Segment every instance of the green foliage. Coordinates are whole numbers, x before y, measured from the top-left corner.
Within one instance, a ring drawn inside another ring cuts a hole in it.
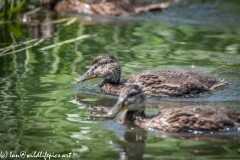
[[[4,18],[6,20],[12,20],[16,15],[19,10],[21,10],[21,9],[26,1],[27,0],[4,0],[3,9],[3,10],[0,14],[0,18]]]

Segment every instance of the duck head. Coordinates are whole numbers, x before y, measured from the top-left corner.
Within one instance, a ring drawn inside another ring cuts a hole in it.
[[[108,115],[110,116],[114,116],[118,113],[123,110],[134,111],[139,112],[143,112],[145,109],[146,101],[146,97],[144,93],[141,88],[137,85],[130,85],[126,87],[125,87],[120,94],[117,103],[108,111]]]
[[[108,54],[104,54],[104,55],[96,57],[92,62],[92,64],[89,70],[84,74],[78,78],[76,80],[77,83],[91,79],[96,78],[102,78],[111,83],[118,83],[120,82],[121,70],[120,65],[116,57],[113,56]]]

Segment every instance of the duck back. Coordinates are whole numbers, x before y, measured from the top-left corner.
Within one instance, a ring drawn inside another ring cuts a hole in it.
[[[165,109],[158,115],[154,117],[140,116],[139,117],[135,116],[134,120],[129,120],[136,125],[142,128],[147,129],[159,130],[169,132],[178,132],[201,131],[221,131],[229,127],[233,127],[240,124],[240,111],[238,111],[222,107],[202,106],[188,106],[180,108],[169,108]]]

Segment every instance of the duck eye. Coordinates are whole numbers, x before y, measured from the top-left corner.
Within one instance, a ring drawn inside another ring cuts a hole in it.
[[[128,97],[132,97],[137,95],[139,93],[137,92],[132,92],[134,93],[130,93]]]
[[[100,62],[99,65],[104,65],[108,63],[109,62]]]

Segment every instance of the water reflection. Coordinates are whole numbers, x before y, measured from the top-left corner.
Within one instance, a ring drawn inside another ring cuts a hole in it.
[[[163,157],[167,154],[160,150],[165,150],[168,152],[176,147],[181,153],[206,154],[213,153],[215,148],[221,149],[221,147],[216,147],[218,146],[216,142],[220,143],[238,140],[240,139],[240,135],[235,133],[235,135],[231,134],[217,134],[213,135],[201,134],[196,135],[192,134],[191,135],[183,134],[156,133],[150,133],[146,131],[139,128],[135,128],[131,130],[120,131],[122,130],[115,131],[116,135],[119,140],[111,141],[109,142],[112,148],[118,148],[119,155],[119,159],[124,160],[132,160],[145,159],[146,156],[150,156],[146,150],[151,147],[151,143],[156,144],[157,148],[154,148],[159,151],[158,156]],[[209,143],[201,143],[202,140],[206,141],[210,141],[216,143],[214,147],[211,149],[206,145]],[[158,138],[158,139],[151,137],[153,136]],[[176,139],[180,140],[173,140],[172,138]],[[156,143],[152,141],[154,139]],[[184,141],[186,145],[183,145]],[[172,149],[168,148],[172,146]]]
[[[172,133],[154,132],[153,132],[148,133],[157,137],[164,138],[174,138],[190,140],[204,141],[219,142],[227,142],[231,141],[240,140],[240,128],[239,126],[226,130],[228,131],[216,132],[201,132],[195,131],[191,133]]]
[[[111,147],[116,148],[119,150],[119,159],[122,160],[141,160],[146,152],[146,146],[145,141],[147,138],[147,131],[143,130],[139,128],[140,129],[135,129],[132,131],[116,131],[116,135],[117,137],[120,141],[113,140],[109,142]]]
[[[52,38],[54,33],[56,30],[55,24],[52,22],[57,18],[57,14],[56,14],[52,12],[47,12],[43,13],[30,15],[24,15],[23,18],[23,22],[27,24],[28,25],[28,29],[30,36],[30,37],[35,38],[46,38],[44,39]]]
[[[84,119],[91,121],[97,121],[111,119],[113,118],[106,115],[110,108],[116,101],[115,99],[108,99],[104,98],[95,100],[90,98],[88,95],[88,97],[83,95],[78,95],[80,94],[76,95],[75,94],[76,102],[79,103],[84,104],[86,108],[88,108],[90,112],[89,116],[88,116]]]

